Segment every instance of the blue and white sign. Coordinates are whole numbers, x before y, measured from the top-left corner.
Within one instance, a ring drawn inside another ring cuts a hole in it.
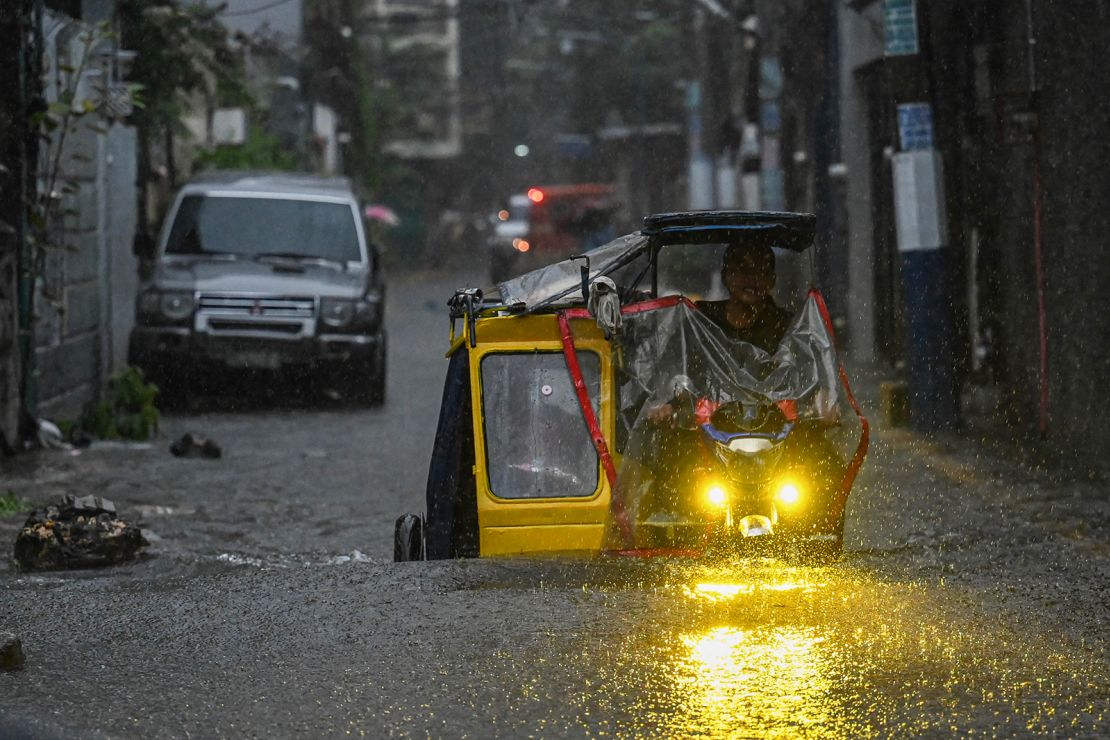
[[[898,124],[901,151],[929,150],[935,147],[934,123],[931,105],[918,102],[897,105]]]
[[[884,0],[885,56],[893,56],[912,55],[919,53],[918,31],[915,8],[915,0]]]

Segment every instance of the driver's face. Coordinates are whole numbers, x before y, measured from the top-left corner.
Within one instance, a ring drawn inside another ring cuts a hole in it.
[[[774,257],[771,253],[753,250],[728,252],[722,268],[722,280],[732,300],[755,306],[765,300],[775,283]]]

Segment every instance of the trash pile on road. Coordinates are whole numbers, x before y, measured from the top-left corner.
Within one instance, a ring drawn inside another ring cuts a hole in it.
[[[222,457],[222,449],[216,442],[202,435],[191,433],[186,433],[172,443],[169,451],[176,457],[199,457],[217,459]]]
[[[41,570],[109,565],[133,560],[148,543],[139,527],[117,517],[115,505],[102,497],[66,495],[60,502],[32,512],[15,539],[14,556],[19,565],[25,570]]]

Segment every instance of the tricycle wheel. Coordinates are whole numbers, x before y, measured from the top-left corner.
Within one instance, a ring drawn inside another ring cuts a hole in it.
[[[394,542],[394,562],[418,561],[424,559],[423,524],[421,517],[412,514],[404,514],[396,520]]]

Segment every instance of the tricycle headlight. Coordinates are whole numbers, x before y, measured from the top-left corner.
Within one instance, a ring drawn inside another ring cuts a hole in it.
[[[184,292],[168,292],[162,294],[159,300],[159,309],[162,315],[168,319],[175,321],[179,321],[187,318],[192,314],[194,307],[194,300],[192,294]]]
[[[788,506],[794,506],[799,504],[802,500],[804,496],[804,486],[799,480],[791,479],[784,479],[777,482],[775,497],[777,501]]]
[[[729,496],[727,488],[719,482],[711,481],[705,490],[706,502],[713,507],[726,507],[729,501]]]
[[[351,322],[355,313],[355,301],[325,298],[321,302],[321,320],[325,325],[336,328],[347,327]]]

